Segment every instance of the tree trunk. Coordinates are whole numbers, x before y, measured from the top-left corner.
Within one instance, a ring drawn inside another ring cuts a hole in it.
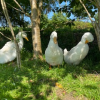
[[[96,34],[97,40],[99,50],[100,52],[100,29],[97,23],[93,23],[94,29]]]
[[[32,30],[32,37],[33,51],[33,56],[36,60],[38,57],[42,60],[43,60],[42,53],[41,45],[40,32],[40,15],[38,11],[37,0],[30,0],[31,8],[31,16]]]
[[[100,52],[100,8],[98,8],[98,21],[95,21],[94,25],[93,25],[96,33],[98,45],[99,50]],[[99,5],[100,7],[100,1],[98,0]],[[98,23],[97,24],[97,22],[98,22]]]

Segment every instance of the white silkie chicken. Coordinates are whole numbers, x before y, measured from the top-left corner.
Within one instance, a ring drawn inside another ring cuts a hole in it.
[[[76,65],[78,65],[86,56],[88,54],[89,48],[88,44],[86,43],[91,42],[95,39],[94,38],[93,35],[89,32],[88,32],[84,33],[84,35],[82,37],[80,42],[74,47],[69,51],[66,50],[68,49],[64,49],[64,61],[69,64]]]
[[[62,49],[58,46],[57,37],[57,32],[53,31],[50,36],[50,40],[48,46],[45,51],[45,58],[46,62],[50,65],[50,70],[51,68],[51,66],[55,66],[58,65],[58,66],[62,64],[63,60],[63,53]]]
[[[3,48],[0,49],[0,64],[2,64],[12,61],[16,58],[16,47],[14,41],[10,41],[6,43],[3,47]],[[27,34],[24,32],[19,32],[16,36],[16,38],[18,41],[19,50],[21,50],[23,47],[23,38],[25,38],[28,42]]]

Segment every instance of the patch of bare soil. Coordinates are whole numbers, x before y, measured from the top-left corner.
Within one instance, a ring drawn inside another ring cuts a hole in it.
[[[55,90],[56,94],[58,98],[58,100],[88,100],[86,97],[82,96],[78,97],[74,97],[73,95],[74,91],[73,93],[68,93],[64,90],[62,88],[58,88],[56,85]]]

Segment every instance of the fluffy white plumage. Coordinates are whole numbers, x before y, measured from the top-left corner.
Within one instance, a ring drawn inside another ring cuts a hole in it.
[[[16,58],[16,47],[14,41],[10,41],[8,42],[4,45],[2,49],[0,49],[0,63],[2,64],[12,61]],[[19,32],[16,36],[17,41],[18,40],[19,49],[21,50],[23,47],[23,39],[24,37],[27,41],[28,40],[27,35],[25,32]]]
[[[88,32],[84,33],[84,35],[82,37],[80,42],[74,47],[69,51],[66,50],[68,49],[64,49],[64,59],[66,63],[70,64],[77,65],[85,58],[88,53],[89,49],[89,47],[87,43],[90,42],[92,42],[94,39],[93,35],[89,32]]]
[[[54,31],[53,31],[50,36],[50,40],[48,46],[45,51],[45,59],[47,63],[53,66],[57,65],[61,65],[63,61],[63,53],[62,49],[58,46],[57,39],[57,33]]]

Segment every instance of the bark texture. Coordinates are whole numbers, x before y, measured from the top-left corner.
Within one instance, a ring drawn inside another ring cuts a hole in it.
[[[42,0],[39,1],[37,5],[37,0],[30,0],[31,10],[31,16],[32,30],[32,37],[33,51],[33,56],[36,60],[38,57],[42,60],[43,59],[42,54],[41,44],[40,31],[40,19],[41,13],[40,9],[42,5]],[[38,5],[39,4],[41,5]]]

